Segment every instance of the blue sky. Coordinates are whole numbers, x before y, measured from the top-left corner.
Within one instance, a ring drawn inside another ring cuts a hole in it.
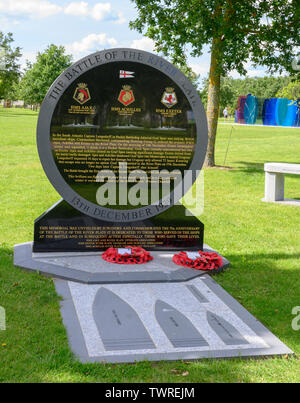
[[[153,51],[153,44],[151,40],[144,37],[135,31],[130,30],[128,25],[130,20],[134,19],[137,14],[133,3],[129,0],[87,0],[79,1],[65,0],[61,1],[55,0],[0,0],[0,29],[5,32],[13,32],[16,46],[21,46],[23,54],[22,63],[24,67],[26,59],[34,62],[36,53],[43,50],[51,43],[65,46],[68,53],[73,55],[74,61],[97,50],[114,47],[131,47],[149,51]],[[200,58],[189,58],[188,62],[195,72],[203,78],[208,75],[210,58],[207,50]],[[246,68],[249,76],[262,76],[267,74],[263,67],[256,69],[247,64]],[[240,76],[235,72],[231,72],[232,77]]]

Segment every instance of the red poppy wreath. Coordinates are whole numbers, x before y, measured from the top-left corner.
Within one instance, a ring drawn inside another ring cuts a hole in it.
[[[143,248],[128,246],[124,248],[110,248],[102,254],[102,258],[106,261],[111,263],[122,264],[141,264],[146,263],[153,260],[153,258],[148,251],[144,250]]]
[[[223,261],[222,257],[215,253],[199,251],[197,252],[181,252],[173,256],[173,262],[178,265],[195,269],[199,270],[212,271],[216,271],[222,267]]]

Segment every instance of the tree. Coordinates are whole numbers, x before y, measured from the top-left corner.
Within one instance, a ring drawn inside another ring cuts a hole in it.
[[[300,79],[291,81],[288,85],[279,91],[278,90],[277,97],[282,98],[287,98],[291,100],[298,100],[300,97]]]
[[[246,95],[250,93],[255,96],[259,98],[272,98],[276,97],[277,92],[286,86],[292,79],[288,76],[272,77],[255,77],[251,78],[247,77],[244,79],[237,79],[232,81],[232,85],[238,93],[238,95]]]
[[[281,91],[291,82],[292,78],[288,76],[284,76],[274,77],[270,76],[270,77],[250,77],[235,79],[231,77],[222,77],[220,87],[220,112],[219,114],[221,117],[223,109],[227,106],[230,114],[234,114],[237,105],[238,96],[251,94],[259,98],[271,98],[278,97]],[[203,79],[203,87],[201,91],[201,98],[205,106],[207,106],[209,83],[209,79]]]
[[[200,75],[195,73],[187,64],[184,60],[181,64],[176,66],[177,67],[187,76],[196,89],[197,90],[198,90]]]
[[[237,100],[239,95],[239,91],[233,84],[235,80],[229,77],[221,78],[220,85],[220,102],[219,115],[220,117],[225,107],[228,107],[229,114],[233,114],[236,108]],[[203,87],[200,93],[202,101],[205,107],[207,107],[208,102],[209,80],[204,78],[203,83]]]
[[[300,44],[299,28],[300,14],[299,0],[137,0],[133,0],[138,10],[138,16],[136,20],[131,22],[131,26],[155,41],[157,50],[162,52],[178,64],[186,58],[186,49],[190,48],[193,56],[201,56],[204,44],[210,46],[211,59],[209,81],[207,112],[209,131],[209,141],[205,164],[209,166],[214,166],[215,162],[214,152],[220,103],[220,92],[221,78],[234,69],[242,74],[246,73],[244,65],[246,61],[251,60],[254,65],[267,65],[271,72],[275,70],[281,71],[286,70],[291,71],[292,60],[295,56],[296,46]]]
[[[72,56],[65,54],[65,49],[62,45],[58,47],[52,44],[43,52],[37,54],[36,62],[33,64],[27,61],[27,66],[24,74],[21,80],[19,90],[19,97],[27,103],[30,104],[40,104],[43,100],[48,90],[52,84],[61,73],[71,65]]]
[[[21,55],[21,48],[17,47],[13,49],[11,45],[14,41],[12,33],[4,34],[0,30],[0,99],[6,99],[10,98],[12,87],[17,83],[20,76],[20,66],[18,62]]]

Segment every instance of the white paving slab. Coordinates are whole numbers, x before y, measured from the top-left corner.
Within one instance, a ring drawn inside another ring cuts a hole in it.
[[[60,280],[55,280],[57,291],[63,297],[62,306],[62,316],[67,329],[71,347],[78,358],[83,362],[131,362],[145,360],[165,360],[233,357],[240,356],[246,357],[291,354],[291,350],[282,343],[226,292],[209,276],[205,276],[181,283],[158,283],[90,285]],[[144,328],[143,338],[136,338],[136,348],[134,348],[134,331],[125,326],[128,319],[140,329]],[[101,294],[106,296],[106,305],[101,304]],[[174,347],[174,337],[177,344],[183,347]],[[143,343],[151,347],[142,349]],[[195,336],[192,339],[186,329]],[[168,307],[159,311],[160,307]],[[109,330],[110,323],[113,330]],[[126,343],[132,347],[127,348]]]

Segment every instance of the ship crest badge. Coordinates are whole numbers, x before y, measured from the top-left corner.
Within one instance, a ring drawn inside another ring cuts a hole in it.
[[[177,104],[178,102],[176,94],[174,88],[168,87],[164,91],[161,101],[167,108],[170,108]]]
[[[82,105],[91,100],[91,98],[89,90],[86,83],[79,83],[74,93],[73,99],[77,101],[78,103]]]
[[[124,105],[124,106],[128,106],[134,102],[135,100],[135,99],[131,86],[127,85],[124,85],[121,90],[118,99],[118,101]]]

